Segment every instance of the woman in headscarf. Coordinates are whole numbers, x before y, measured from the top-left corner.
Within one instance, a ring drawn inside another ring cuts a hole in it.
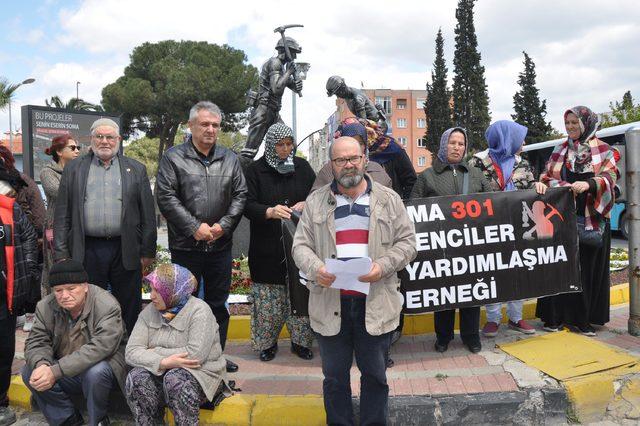
[[[417,176],[411,160],[405,150],[401,146],[397,144],[394,138],[386,134],[382,128],[375,122],[371,120],[360,119],[367,129],[368,138],[369,158],[370,160],[379,164],[385,169],[392,182],[392,188],[404,199],[409,198],[413,187],[416,182]]]
[[[522,158],[519,154],[521,152],[528,129],[524,126],[509,120],[500,120],[490,125],[485,132],[485,137],[489,145],[488,149],[475,154],[469,162],[470,166],[482,171],[492,191],[506,191],[536,189],[538,193],[543,194],[546,189],[545,185],[536,181],[531,167],[526,159]],[[508,327],[525,334],[534,334],[536,329],[522,318],[523,300],[507,302]],[[487,337],[496,337],[502,318],[501,303],[485,305],[487,321],[482,330],[483,335]]]
[[[609,321],[610,272],[609,267],[610,241],[610,212],[615,202],[614,189],[619,174],[613,152],[608,144],[598,139],[595,135],[599,124],[597,115],[586,106],[577,106],[566,111],[564,117],[568,138],[554,149],[539,180],[550,187],[569,186],[575,195],[577,222],[582,222],[585,230],[598,231],[603,234],[599,248],[581,243],[579,247],[582,292],[562,294],[555,296],[539,298],[536,313],[544,323],[543,328],[548,331],[557,331],[564,325],[587,336],[595,336],[595,330],[591,324],[602,325]]]
[[[342,121],[334,135],[334,139],[344,136],[349,136],[354,138],[361,144],[366,160],[365,170],[372,180],[379,183],[384,186],[392,189],[392,183],[391,179],[382,166],[374,161],[369,161],[368,136],[365,126],[356,118],[351,117]],[[323,186],[331,183],[334,178],[331,165],[331,161],[328,161],[320,170],[312,187],[311,192],[316,190]]]
[[[252,347],[259,352],[260,361],[269,361],[274,358],[278,349],[277,340],[279,334],[285,322],[291,336],[291,351],[304,360],[312,359],[311,346],[313,337],[308,317],[292,315],[290,305],[286,259],[282,239],[281,219],[290,219],[294,212],[301,212],[315,179],[315,174],[307,161],[295,155],[296,147],[291,129],[282,123],[276,123],[267,130],[264,142],[265,149],[263,157],[250,164],[245,173],[248,191],[244,214],[250,221],[249,267],[252,281],[252,290],[253,302],[251,320]]]
[[[438,152],[434,159],[431,167],[425,170],[419,175],[411,194],[411,198],[422,198],[463,194],[464,176],[468,174],[468,193],[490,192],[489,184],[480,170],[468,166],[464,159],[467,148],[467,140],[466,131],[458,126],[447,130],[442,135]],[[460,308],[460,332],[461,338],[466,347],[473,353],[481,351],[481,344],[479,334],[480,307]],[[454,335],[455,309],[434,312],[434,322],[436,333],[435,351],[445,352]]]
[[[188,269],[174,264],[165,264],[159,266],[143,279],[151,286],[151,302],[140,314],[126,347],[125,358],[128,365],[134,367],[127,376],[125,387],[126,399],[138,425],[163,424],[164,408],[168,407],[173,413],[177,425],[194,425],[198,423],[200,405],[212,400],[220,394],[230,395],[230,390],[225,380],[226,362],[221,350],[217,322],[209,306],[203,301],[192,295],[197,283],[195,278]]]
[[[386,129],[379,126],[377,122],[365,119],[359,119],[362,124],[366,127],[367,133],[367,140],[370,161],[380,164],[391,179],[392,184],[392,188],[402,199],[406,199],[410,198],[414,184],[416,183],[417,176],[411,160],[403,147],[396,143],[395,139],[386,133]],[[404,323],[404,315],[401,313],[399,324],[397,328],[392,335],[391,341],[393,345],[400,339]],[[393,365],[392,361],[388,361],[388,366]]]

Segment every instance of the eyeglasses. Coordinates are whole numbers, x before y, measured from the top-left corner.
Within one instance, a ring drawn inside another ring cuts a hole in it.
[[[348,162],[352,164],[353,165],[358,165],[362,162],[363,155],[357,155],[359,156],[345,157],[341,157],[334,159],[331,160],[336,166],[341,167],[345,166]]]
[[[67,145],[66,148],[69,148],[70,151],[74,151],[75,150],[80,151],[82,147],[79,145]]]
[[[97,134],[92,137],[99,141],[103,139],[104,139],[109,142],[114,142],[117,138],[117,136],[111,135],[105,135]]]

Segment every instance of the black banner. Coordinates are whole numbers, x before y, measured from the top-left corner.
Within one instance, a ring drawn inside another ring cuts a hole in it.
[[[308,308],[309,292],[305,284],[306,280],[301,276],[297,267],[291,256],[291,251],[293,239],[300,216],[298,212],[293,211],[290,220],[285,219],[281,220],[282,232],[283,237],[282,240],[286,258],[287,270],[287,284],[289,288],[289,294],[291,314],[297,316],[308,316]]]
[[[553,188],[542,197],[533,191],[500,192],[410,200],[404,202],[416,230],[417,257],[400,273],[401,287],[405,302],[403,312],[413,314],[545,296],[563,293],[581,291],[578,254],[578,245],[574,198],[568,188]],[[308,310],[308,291],[301,280],[295,279],[297,271],[290,255],[295,226],[291,221],[283,221],[283,241],[288,264],[291,311],[303,316]]]
[[[415,223],[417,256],[400,274],[404,302],[404,312],[410,314],[538,297],[581,290],[578,256],[578,246],[574,197],[568,188],[549,189],[543,197],[532,191],[519,191],[488,193],[409,200],[405,202],[410,219]]]

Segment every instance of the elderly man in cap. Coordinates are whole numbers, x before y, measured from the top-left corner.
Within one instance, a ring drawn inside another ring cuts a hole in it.
[[[91,152],[73,161],[66,166],[62,175],[56,206],[54,224],[54,258],[58,260],[71,258],[83,264],[89,275],[89,282],[111,291],[122,307],[122,314],[128,333],[132,331],[141,308],[141,275],[155,259],[157,234],[153,198],[145,166],[137,161],[119,154],[120,137],[118,124],[109,119],[103,118],[94,122],[91,128]]]
[[[54,264],[50,271],[50,284],[53,292],[39,302],[36,309],[34,326],[25,344],[25,354],[26,364],[22,371],[23,381],[31,391],[38,405],[51,425],[81,425],[84,421],[70,399],[69,394],[83,394],[86,399],[90,425],[109,425],[107,413],[110,390],[118,385],[123,389],[126,373],[124,355],[127,340],[119,304],[112,295],[99,287],[87,283],[88,276],[80,262],[69,259]]]

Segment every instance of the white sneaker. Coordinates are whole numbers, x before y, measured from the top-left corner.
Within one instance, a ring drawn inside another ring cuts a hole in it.
[[[34,324],[35,318],[35,314],[33,313],[28,313],[26,314],[25,315],[25,319],[23,327],[23,331],[26,332],[30,332]]]
[[[25,315],[21,315],[16,318],[16,328],[20,328],[24,326],[25,322]]]

